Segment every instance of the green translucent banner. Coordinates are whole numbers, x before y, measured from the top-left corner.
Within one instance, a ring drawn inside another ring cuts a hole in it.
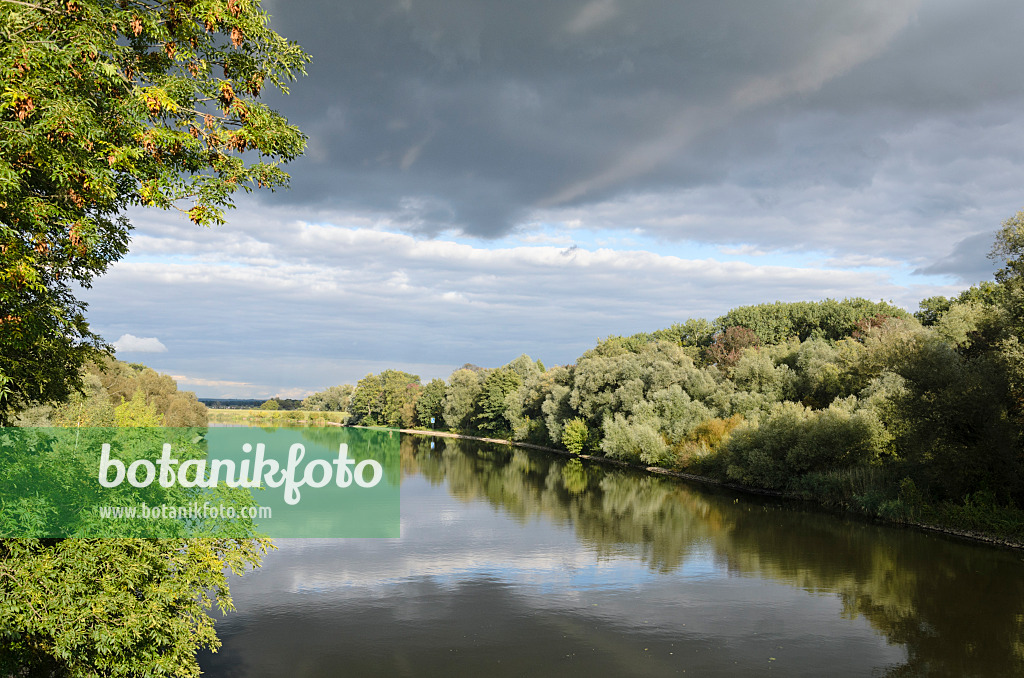
[[[268,428],[227,426],[198,428],[0,428],[0,537],[300,537],[399,537],[399,434],[396,430],[329,427]]]

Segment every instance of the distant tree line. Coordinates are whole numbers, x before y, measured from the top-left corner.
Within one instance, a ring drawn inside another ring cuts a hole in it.
[[[297,410],[302,408],[303,400],[299,399],[273,398],[265,400],[261,399],[225,399],[201,398],[200,401],[210,409],[230,409],[247,410],[254,409]]]

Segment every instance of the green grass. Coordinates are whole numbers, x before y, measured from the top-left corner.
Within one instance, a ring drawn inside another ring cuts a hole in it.
[[[998,539],[1024,544],[1024,510],[1012,505],[999,505],[989,493],[978,492],[969,496],[960,504],[948,503],[925,507],[922,512],[921,522],[964,532],[978,533]]]
[[[247,410],[229,409],[210,409],[208,415],[209,423],[236,423],[281,424],[302,422],[311,425],[324,425],[328,423],[344,424],[350,416],[345,412],[330,412],[295,410],[269,410],[251,409]]]

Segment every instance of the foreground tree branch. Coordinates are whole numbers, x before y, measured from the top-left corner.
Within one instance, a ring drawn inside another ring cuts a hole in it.
[[[60,401],[80,386],[78,371],[84,361],[107,347],[87,326],[84,305],[74,296],[74,285],[86,286],[127,252],[130,226],[123,213],[133,205],[183,210],[194,223],[205,226],[222,223],[236,191],[287,186],[288,176],[280,166],[303,152],[306,136],[258,99],[266,84],[287,92],[287,83],[303,73],[309,58],[300,47],[273,32],[257,0],[184,0],[180,1],[48,0],[36,3],[0,0],[0,64],[4,85],[0,98],[0,424],[10,424],[17,412],[32,402]]]

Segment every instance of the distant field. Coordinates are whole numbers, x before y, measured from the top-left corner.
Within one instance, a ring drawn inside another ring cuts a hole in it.
[[[208,409],[208,415],[210,423],[275,423],[279,424],[303,422],[312,425],[323,425],[327,423],[344,424],[350,416],[347,412],[331,412],[298,410],[222,409]]]

